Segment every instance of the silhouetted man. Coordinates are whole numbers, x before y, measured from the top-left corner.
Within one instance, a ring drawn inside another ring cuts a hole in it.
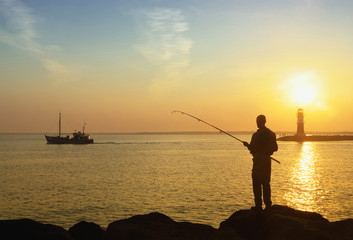
[[[276,140],[276,136],[274,132],[273,132],[265,126],[266,121],[266,117],[263,115],[259,115],[256,120],[258,129],[252,136],[250,144],[246,142],[242,142],[248,148],[253,156],[253,165],[252,174],[253,190],[255,201],[255,210],[262,210],[262,189],[263,191],[263,199],[266,206],[265,210],[268,209],[272,206],[271,197],[270,179],[271,177],[271,156],[274,152],[278,150],[278,146]]]

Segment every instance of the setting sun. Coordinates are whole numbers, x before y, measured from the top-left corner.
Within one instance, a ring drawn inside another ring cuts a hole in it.
[[[317,96],[317,90],[315,86],[311,81],[310,83],[310,75],[306,74],[305,75],[297,76],[293,78],[292,82],[293,88],[291,93],[291,97],[292,97],[294,101],[300,105],[308,104],[313,102]]]
[[[301,107],[310,105],[315,104],[315,105],[319,102],[320,92],[320,85],[318,79],[318,75],[313,72],[305,72],[307,73],[296,74],[285,80],[282,86],[282,91],[288,101],[296,105]]]

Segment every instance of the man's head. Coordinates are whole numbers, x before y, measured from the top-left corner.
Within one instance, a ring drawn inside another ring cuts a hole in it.
[[[266,122],[266,118],[265,116],[261,114],[262,115],[257,116],[256,120],[258,128],[264,127]]]

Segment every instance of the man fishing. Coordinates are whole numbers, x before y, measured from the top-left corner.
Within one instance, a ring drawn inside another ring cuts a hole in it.
[[[255,207],[251,208],[257,211],[262,211],[262,190],[263,192],[263,198],[265,205],[265,210],[270,209],[272,204],[271,199],[271,190],[270,186],[271,170],[271,156],[274,152],[278,150],[278,146],[276,140],[276,136],[274,132],[273,132],[265,126],[266,121],[266,117],[263,115],[259,115],[256,119],[258,130],[252,136],[250,144],[244,140],[243,144],[250,150],[250,152],[253,156],[253,163],[252,176],[253,190],[255,203]]]
[[[271,160],[272,160],[280,164],[281,162],[270,156],[279,149],[276,142],[276,135],[269,129],[265,125],[266,121],[266,117],[263,115],[259,115],[256,120],[258,128],[259,128],[257,132],[253,134],[250,144],[211,124],[199,118],[185,112],[175,110],[171,113],[175,113],[177,112],[195,119],[214,128],[223,133],[231,137],[244,144],[250,151],[253,156],[253,166],[252,175],[253,185],[253,189],[255,200],[255,210],[262,210],[262,191],[261,187],[263,188],[264,202],[266,206],[266,210],[271,208],[272,203],[271,200],[270,177],[271,177]]]

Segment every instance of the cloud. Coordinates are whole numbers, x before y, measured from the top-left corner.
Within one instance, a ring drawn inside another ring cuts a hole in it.
[[[42,59],[42,62],[45,68],[51,73],[50,75],[51,77],[56,83],[66,81],[72,81],[77,79],[78,77],[78,73],[75,72],[59,62],[55,60],[51,59]]]
[[[18,0],[0,0],[0,16],[5,20],[5,24],[0,31],[0,42],[23,50],[35,53],[42,62],[44,67],[49,71],[50,75],[66,76],[65,79],[69,79],[72,71],[56,60],[49,59],[47,49],[54,49],[59,47],[54,45],[46,46],[41,45],[38,41],[38,35],[35,28],[38,19],[34,16],[33,11],[22,2]]]
[[[189,65],[189,61],[190,50],[193,44],[191,40],[184,35],[189,29],[189,25],[181,11],[176,9],[164,8],[154,8],[154,9],[139,11],[136,15],[139,25],[140,41],[135,45],[135,49],[151,63],[159,67],[161,71],[154,79],[152,88],[160,91],[165,90],[175,85],[177,76],[183,69]]]
[[[189,62],[189,53],[192,46],[192,41],[183,35],[189,28],[188,24],[185,20],[185,18],[180,10],[160,8],[154,8],[156,9],[142,12],[142,21],[141,42],[135,46],[138,51],[152,63],[158,65],[168,64],[170,63],[179,65],[187,66]]]
[[[0,12],[3,16],[5,20],[7,25],[7,29],[0,29],[0,41],[9,45],[19,48],[38,53],[42,53],[42,50],[38,46],[35,40],[37,36],[34,26],[36,23],[36,19],[32,14],[30,9],[21,2],[16,0],[0,0]]]

